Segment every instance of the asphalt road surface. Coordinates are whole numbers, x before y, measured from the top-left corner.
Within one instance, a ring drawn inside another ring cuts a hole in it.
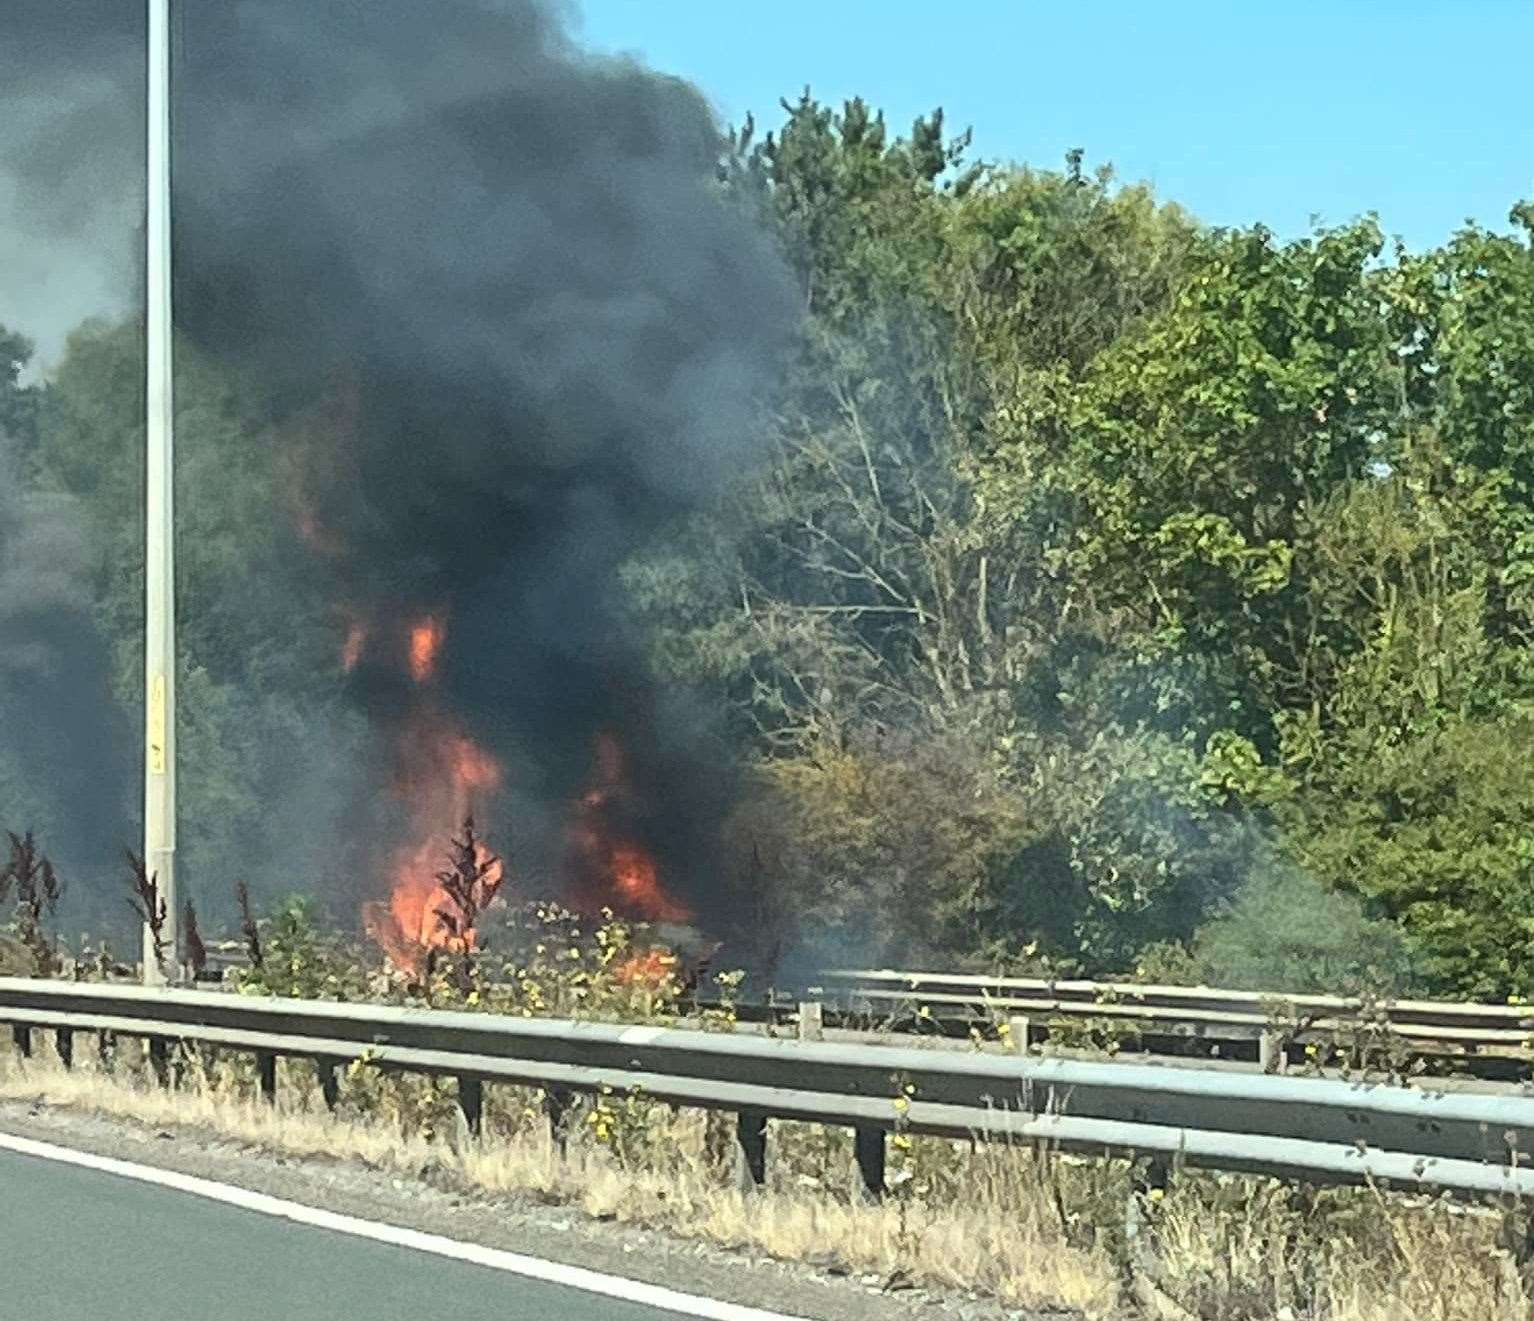
[[[301,1225],[182,1192],[40,1158],[0,1150],[0,1317],[29,1321],[210,1321],[438,1321],[675,1321],[681,1315],[325,1229]]]

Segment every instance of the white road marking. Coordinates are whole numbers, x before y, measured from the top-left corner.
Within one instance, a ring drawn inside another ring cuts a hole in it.
[[[806,1321],[810,1319],[721,1301],[586,1269],[316,1208],[207,1179],[0,1133],[0,1149],[73,1165],[195,1195],[273,1217],[474,1264],[533,1279],[709,1321]]]

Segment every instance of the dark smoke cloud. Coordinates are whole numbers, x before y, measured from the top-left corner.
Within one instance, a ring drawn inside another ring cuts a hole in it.
[[[613,594],[616,567],[653,533],[752,461],[751,399],[765,381],[792,313],[788,284],[765,239],[711,193],[719,137],[706,104],[693,88],[626,62],[587,58],[571,46],[555,9],[525,0],[254,1],[182,7],[177,105],[178,318],[185,334],[272,382],[295,418],[324,400],[335,425],[297,425],[296,486],[329,545],[336,593],[394,637],[374,642],[355,686],[357,698],[382,725],[409,706],[398,676],[406,621],[430,608],[449,621],[442,686],[453,713],[508,763],[518,844],[554,868],[560,810],[588,776],[598,731],[616,729],[630,756],[630,823],[706,912],[711,839],[729,790],[708,748],[707,718],[681,696],[654,686]],[[18,0],[5,20],[47,66],[67,53],[70,84],[138,86],[139,5],[113,0]],[[72,128],[60,123],[48,151],[64,158]],[[99,188],[114,166],[87,172]]]

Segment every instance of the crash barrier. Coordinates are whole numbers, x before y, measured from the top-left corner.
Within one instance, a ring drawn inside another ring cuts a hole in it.
[[[9,1024],[20,1053],[32,1055],[39,1032],[52,1031],[60,1061],[71,1065],[78,1034],[143,1038],[163,1080],[174,1043],[255,1053],[263,1095],[275,1099],[279,1056],[313,1060],[328,1104],[338,1099],[337,1069],[348,1065],[455,1077],[465,1129],[480,1133],[486,1083],[542,1088],[556,1135],[575,1093],[609,1092],[734,1113],[740,1178],[747,1187],[765,1179],[768,1121],[794,1120],[853,1129],[859,1192],[876,1197],[884,1190],[886,1137],[897,1132],[1115,1154],[1325,1183],[1366,1182],[1466,1193],[1524,1195],[1534,1190],[1534,1097],[1194,1068],[770,1037],[754,1033],[522,1018],[421,1008],[259,997],[189,989],[0,978],[0,1022]]]
[[[806,993],[822,1000],[836,1018],[886,1022],[892,1028],[910,1028],[929,1022],[951,1025],[1008,1023],[1035,1044],[1063,1023],[1089,1023],[1124,1036],[1148,1052],[1176,1049],[1179,1043],[1201,1043],[1219,1052],[1223,1043],[1248,1043],[1268,1071],[1281,1071],[1312,1042],[1396,1054],[1404,1064],[1417,1059],[1454,1062],[1468,1072],[1514,1073],[1534,1061],[1534,1015],[1529,1006],[1334,996],[1081,980],[1052,980],[880,969],[822,971]]]

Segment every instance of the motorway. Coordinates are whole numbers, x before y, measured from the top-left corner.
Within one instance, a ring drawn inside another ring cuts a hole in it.
[[[445,1315],[461,1321],[673,1321],[687,1314],[663,1310],[329,1230],[298,1224],[182,1192],[29,1155],[0,1150],[0,1317],[40,1321],[153,1317],[157,1321],[246,1321],[420,1321]]]

